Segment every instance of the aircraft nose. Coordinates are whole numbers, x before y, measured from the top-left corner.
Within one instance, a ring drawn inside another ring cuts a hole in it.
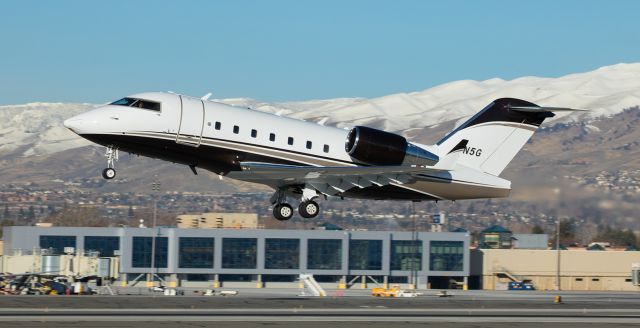
[[[81,126],[83,122],[84,121],[80,118],[76,117],[72,117],[64,121],[63,124],[65,127],[69,129],[75,133],[77,133]]]

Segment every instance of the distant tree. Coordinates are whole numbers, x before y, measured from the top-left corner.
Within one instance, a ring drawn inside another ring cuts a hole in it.
[[[31,222],[35,221],[36,217],[35,209],[33,205],[30,205],[28,209],[28,212],[27,217]]]
[[[133,205],[130,205],[128,211],[128,218],[132,219],[135,215],[134,210],[132,206]]]
[[[61,210],[56,212],[48,217],[47,220],[57,226],[94,227],[104,227],[109,226],[109,222],[100,216],[99,209],[95,207],[70,207],[66,206]]]
[[[564,245],[574,243],[575,239],[575,233],[576,229],[574,224],[572,220],[568,219],[562,219],[560,222],[560,243]]]
[[[604,242],[608,242],[614,245],[619,246],[633,246],[637,245],[637,238],[635,234],[631,230],[625,229],[626,230],[618,229],[614,229],[607,225],[601,231],[592,241]]]
[[[20,219],[24,219],[25,217],[25,212],[24,208],[20,207],[18,217]]]
[[[539,225],[536,225],[532,228],[531,233],[534,234],[545,234],[545,232],[543,228]]]
[[[13,220],[7,219],[3,219],[5,220],[0,221],[0,238],[2,238],[3,234],[3,228],[7,226],[11,226],[15,225],[15,222]]]

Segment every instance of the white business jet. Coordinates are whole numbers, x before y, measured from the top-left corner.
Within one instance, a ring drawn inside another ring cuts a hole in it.
[[[119,150],[187,165],[197,174],[196,168],[202,168],[230,178],[267,185],[276,190],[270,200],[274,206],[273,213],[277,220],[288,220],[295,213],[287,198],[299,198],[298,213],[305,218],[314,218],[320,211],[316,198],[332,196],[371,199],[429,201],[507,197],[510,192],[511,181],[500,178],[500,174],[546,118],[553,117],[553,111],[575,111],[569,108],[542,107],[526,101],[510,98],[497,99],[431,146],[408,141],[404,136],[359,125],[347,130],[211,101],[207,97],[195,98],[173,93],[153,92],[132,95],[66,120],[63,125],[84,138],[107,147],[107,167],[103,172],[104,179],[112,179],[117,175],[114,166]]]

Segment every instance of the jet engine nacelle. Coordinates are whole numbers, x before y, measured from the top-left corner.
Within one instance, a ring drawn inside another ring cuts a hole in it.
[[[438,162],[439,158],[438,156],[422,148],[407,141],[403,136],[363,126],[357,126],[349,131],[345,145],[345,149],[351,157],[368,164],[377,165],[433,165]]]

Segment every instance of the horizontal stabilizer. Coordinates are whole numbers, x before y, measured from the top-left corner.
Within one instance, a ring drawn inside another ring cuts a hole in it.
[[[515,111],[531,113],[549,112],[572,111],[589,111],[586,109],[579,109],[560,107],[554,107],[532,106],[509,106],[508,108],[511,110],[515,110]]]

